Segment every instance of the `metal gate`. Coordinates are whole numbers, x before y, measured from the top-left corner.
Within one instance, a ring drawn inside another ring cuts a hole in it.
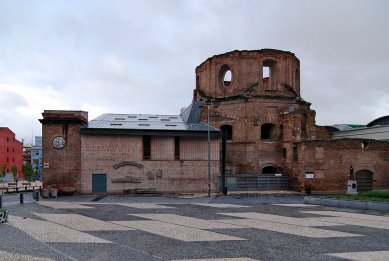
[[[92,174],[92,193],[106,193],[107,191],[107,179],[106,174]]]
[[[245,191],[268,190],[289,190],[289,178],[287,174],[236,174],[234,175],[227,175],[226,178],[227,183],[227,187],[229,191]]]
[[[356,173],[357,189],[358,192],[362,192],[369,191],[373,189],[373,173],[367,170],[361,170]]]

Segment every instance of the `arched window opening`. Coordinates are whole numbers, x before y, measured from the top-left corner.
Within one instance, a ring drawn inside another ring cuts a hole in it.
[[[229,70],[225,72],[223,82],[225,86],[229,86],[232,80],[232,74],[231,70]]]
[[[279,136],[281,141],[283,138],[283,124],[281,124],[280,127],[280,135]]]
[[[230,125],[224,125],[220,127],[221,130],[224,135],[225,133],[226,140],[232,140],[233,135],[232,130],[232,126]]]
[[[282,151],[283,156],[283,159],[286,159],[287,157],[287,149],[285,148],[283,148],[283,153]]]
[[[273,140],[275,136],[274,134],[275,132],[275,125],[270,123],[266,123],[261,126],[261,139],[264,140]]]
[[[277,86],[276,87],[277,72],[276,70],[277,66],[277,62],[274,60],[264,60],[262,65],[263,81],[263,86],[264,90],[275,90]]]
[[[270,76],[270,67],[268,66],[263,66],[263,79],[271,77]]]
[[[265,174],[275,174],[277,170],[277,168],[273,166],[267,166],[263,168],[262,173]]]
[[[298,148],[297,147],[293,147],[293,159],[294,163],[298,163]]]
[[[302,138],[306,138],[307,136],[307,119],[308,117],[306,113],[305,112],[302,116],[301,125],[301,134]]]
[[[219,73],[218,79],[219,83],[219,87],[224,88],[229,87],[231,84],[233,80],[233,73],[230,67],[231,66],[224,64],[226,65],[221,66]]]

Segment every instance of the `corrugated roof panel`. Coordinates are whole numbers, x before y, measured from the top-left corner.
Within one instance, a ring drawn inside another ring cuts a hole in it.
[[[185,122],[180,115],[155,115],[133,114],[104,114],[90,121],[87,128],[94,129],[116,129],[139,130],[154,130],[177,131],[199,131],[201,132],[208,131],[208,125],[203,123],[193,124]],[[219,130],[210,126],[210,131],[214,132]]]

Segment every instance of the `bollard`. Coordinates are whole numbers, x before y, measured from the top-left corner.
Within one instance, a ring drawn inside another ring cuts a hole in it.
[[[33,193],[33,198],[37,201],[39,201],[39,191],[35,190]]]
[[[23,193],[20,193],[20,204],[24,204],[24,197]]]

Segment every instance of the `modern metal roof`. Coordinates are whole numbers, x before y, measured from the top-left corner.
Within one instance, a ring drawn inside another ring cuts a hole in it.
[[[334,124],[336,125],[328,126],[324,126],[328,129],[333,132],[334,131],[346,131],[361,128],[365,127],[365,125],[351,124]]]
[[[188,123],[179,115],[162,115],[140,114],[114,114],[106,113],[88,122],[88,125],[83,127],[83,133],[87,132],[88,128],[90,130],[125,130],[148,131],[159,131],[200,132],[208,132],[208,125],[203,123]],[[219,132],[219,130],[211,126],[209,127],[210,132]]]
[[[374,120],[367,124],[367,127],[370,127],[378,125],[389,125],[389,115],[385,115],[387,116],[380,117]]]

